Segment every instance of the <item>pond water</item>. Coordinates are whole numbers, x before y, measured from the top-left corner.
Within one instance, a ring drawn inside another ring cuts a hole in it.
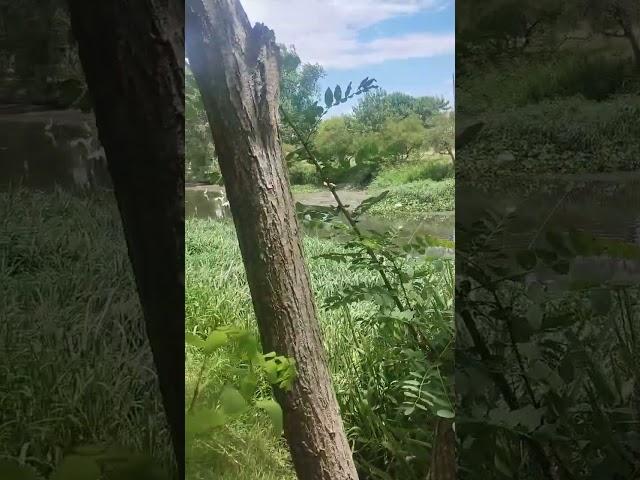
[[[41,190],[49,190],[57,186],[70,190],[80,190],[110,188],[111,184],[103,151],[97,138],[94,117],[89,114],[71,110],[48,111],[35,106],[23,105],[0,105],[0,186],[16,184]]]
[[[359,220],[359,225],[362,230],[382,233],[387,231],[391,228],[398,229],[398,242],[404,243],[420,235],[427,235],[446,240],[454,240],[454,228],[455,218],[453,212],[434,212],[423,215],[419,218],[406,219],[400,218],[385,218],[369,215],[362,215]],[[187,187],[185,194],[185,214],[187,218],[224,219],[231,219],[231,213],[222,187],[214,186]],[[294,193],[294,199],[305,206],[316,207],[327,207],[336,205],[331,194],[326,192]],[[364,191],[352,190],[337,191],[344,203],[353,209],[371,195]],[[330,230],[321,228],[313,228],[305,226],[305,233],[320,237],[327,237],[332,234]],[[443,249],[434,248],[431,253],[450,253]]]
[[[478,190],[473,191],[471,185],[465,187],[465,196],[457,198],[457,221],[464,225],[470,225],[482,215],[484,210],[489,208],[497,213],[505,214],[509,210],[513,211],[512,218],[505,221],[502,233],[494,235],[493,245],[504,252],[513,252],[530,248],[544,248],[546,243],[546,233],[551,230],[566,232],[570,229],[576,229],[600,238],[640,244],[640,176],[636,171],[623,173],[559,175],[540,178],[529,177],[528,181],[544,180],[541,184],[545,188],[533,189],[527,194],[510,191],[489,193]],[[625,276],[640,281],[640,261],[616,259],[602,256],[578,258],[572,266],[572,274],[582,277],[616,271]],[[539,272],[539,278],[553,278],[559,275],[547,270]]]

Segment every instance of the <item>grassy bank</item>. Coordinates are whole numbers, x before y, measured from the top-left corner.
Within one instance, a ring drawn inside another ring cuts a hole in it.
[[[378,173],[365,190],[373,196],[387,189],[389,193],[385,200],[371,208],[370,213],[379,216],[391,216],[418,217],[428,212],[450,211],[454,210],[455,202],[455,172],[454,165],[448,157],[437,155],[422,155],[412,160],[393,166],[387,166]],[[326,191],[325,187],[315,184],[292,184],[293,193],[306,193]],[[351,188],[360,189],[364,188],[353,183],[341,184],[341,188]]]
[[[22,458],[44,474],[60,461],[62,454],[77,444],[106,442],[153,454],[165,464],[172,455],[150,351],[147,345],[141,313],[114,197],[106,194],[80,198],[62,193],[43,194],[23,190],[0,194],[0,336],[0,349],[3,353],[0,369],[0,457]]]
[[[361,469],[368,472],[372,479],[397,478],[423,478],[415,472],[425,472],[431,433],[428,428],[406,428],[408,418],[401,410],[402,396],[399,385],[408,367],[398,359],[404,340],[395,338],[390,318],[376,317],[375,295],[369,295],[370,299],[336,310],[320,308],[319,315],[336,391],[349,437],[355,446],[355,457]],[[188,331],[204,332],[225,325],[239,326],[255,331],[256,327],[247,284],[233,227],[229,224],[202,220],[188,220],[186,228],[186,310]],[[259,412],[247,414],[233,423],[217,430],[204,441],[198,441],[190,452],[188,463],[189,478],[194,480],[225,479],[257,479],[272,480],[293,479],[288,452],[282,440],[274,437],[267,416]],[[335,242],[305,236],[304,246],[311,273],[317,304],[322,307],[330,297],[357,284],[374,285],[378,283],[377,275],[352,268],[348,263],[338,263],[316,256],[341,249]],[[231,353],[222,349],[206,367],[207,389],[212,400],[223,385],[236,381]],[[452,291],[451,277],[435,271],[428,260],[415,261],[414,267],[425,269],[425,275],[434,282],[428,292],[443,305],[451,301]],[[196,375],[203,364],[200,356],[189,347],[187,354],[187,402],[192,398]],[[371,390],[376,385],[384,391],[385,401],[381,403]],[[448,316],[447,311],[436,308],[429,315]],[[390,471],[370,474],[385,463]],[[259,396],[268,393],[268,386],[261,385]],[[418,452],[413,459],[404,459],[410,451]],[[392,369],[404,368],[403,373]]]

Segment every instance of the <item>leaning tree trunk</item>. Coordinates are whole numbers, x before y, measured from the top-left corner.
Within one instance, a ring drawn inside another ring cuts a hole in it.
[[[436,423],[436,429],[434,437],[434,444],[430,469],[429,480],[456,480],[456,454],[455,450],[456,442],[455,434],[453,428],[453,421],[446,419],[438,419]]]
[[[184,0],[167,0],[157,2],[98,0],[69,0],[73,32],[79,45],[79,53],[92,99],[100,138],[106,154],[145,320],[147,333],[154,358],[179,470],[182,476],[184,461],[184,391],[180,386],[184,378],[184,66]]]
[[[267,350],[293,357],[297,363],[298,375],[290,392],[275,391],[284,412],[284,428],[298,477],[302,480],[352,480],[358,478],[343,426],[324,351],[307,268],[303,258],[299,226],[283,160],[278,129],[279,81],[279,56],[273,32],[260,23],[252,28],[239,0],[187,0],[187,56],[201,93],[210,124],[243,259],[263,346]]]

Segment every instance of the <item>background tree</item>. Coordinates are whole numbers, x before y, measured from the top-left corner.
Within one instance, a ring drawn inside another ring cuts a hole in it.
[[[436,153],[449,155],[452,161],[455,162],[455,157],[454,153],[455,145],[455,117],[453,113],[447,112],[434,117],[429,128],[426,131],[426,135],[425,146],[432,149]]]
[[[320,93],[319,80],[325,75],[322,67],[316,64],[303,63],[296,52],[294,46],[287,47],[280,44],[281,56],[281,105],[286,108],[301,130],[309,131],[316,122],[314,105]],[[192,73],[187,65],[186,72],[186,86],[185,95],[187,124],[189,127],[186,132],[186,177],[188,181],[197,182],[201,181],[219,183],[221,179],[210,128],[206,116],[200,93]],[[294,135],[289,125],[281,124],[281,133],[286,153],[290,151],[289,144],[293,143]]]
[[[578,14],[583,13],[588,20],[589,24],[595,33],[601,34],[607,37],[615,37],[627,40],[631,49],[634,66],[636,70],[640,70],[640,40],[637,29],[640,18],[640,3],[634,0],[578,0],[578,9],[573,11]]]
[[[333,164],[339,168],[348,169],[355,154],[356,145],[354,133],[349,130],[349,123],[346,117],[341,116],[328,119],[322,122],[315,138],[315,143],[317,150],[318,157],[326,163]]]
[[[353,119],[354,127],[363,132],[380,132],[388,118],[402,119],[412,115],[417,115],[424,124],[434,115],[448,108],[448,102],[442,98],[436,97],[416,97],[403,93],[398,92],[390,94],[381,89],[367,93],[353,109]]]
[[[279,135],[279,55],[273,32],[260,23],[252,28],[239,0],[220,0],[216,1],[190,0],[187,4],[187,53],[206,108],[237,233],[263,347],[296,359],[298,374],[290,392],[274,391],[284,411],[284,429],[298,478],[308,480],[351,480],[358,478],[342,423],[325,356],[307,267],[303,258],[299,226],[283,160]]]
[[[310,131],[316,121],[316,112],[314,108],[320,95],[320,89],[319,82],[325,75],[324,69],[318,64],[303,63],[297,53],[294,46],[279,45],[281,56],[281,70],[280,103],[297,127],[304,132]],[[288,124],[283,123],[281,133],[284,143],[289,144],[295,143],[295,135]]]
[[[185,115],[187,128],[185,132],[186,179],[192,181],[218,181],[217,169],[215,151],[207,118],[201,96],[190,68],[186,65],[185,72]]]
[[[427,131],[423,125],[421,120],[416,114],[412,114],[399,120],[394,117],[387,118],[383,124],[382,131],[379,133],[382,155],[393,163],[397,163],[408,160],[410,154],[422,147],[426,136]]]

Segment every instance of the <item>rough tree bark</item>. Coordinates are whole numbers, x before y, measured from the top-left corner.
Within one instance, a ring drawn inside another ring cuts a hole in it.
[[[100,138],[106,154],[145,320],[147,333],[154,358],[181,479],[184,465],[184,309],[184,0],[171,0],[142,2],[68,0],[73,31],[79,46],[79,53],[92,99]]]
[[[187,56],[201,93],[210,124],[242,255],[264,350],[293,357],[297,361],[298,375],[291,392],[275,391],[284,412],[284,429],[298,478],[306,480],[354,480],[357,475],[328,370],[310,284],[310,276],[303,258],[299,226],[283,160],[278,129],[279,81],[278,53],[273,32],[261,24],[252,27],[238,0],[187,0],[186,22]]]
[[[456,463],[456,454],[455,450],[456,442],[455,433],[453,429],[453,421],[445,419],[438,419],[436,423],[436,430],[434,438],[434,448],[432,452],[432,457],[429,480],[455,480],[457,468]]]

